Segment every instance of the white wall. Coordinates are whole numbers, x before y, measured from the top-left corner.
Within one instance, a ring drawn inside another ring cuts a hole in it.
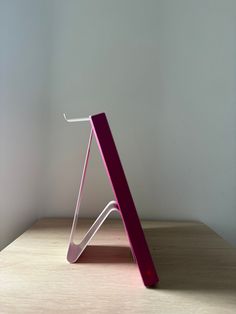
[[[45,160],[45,142],[48,123],[46,119],[48,110],[48,89],[49,75],[48,71],[49,53],[49,32],[49,6],[46,1],[26,0],[0,0],[0,7],[0,112],[1,120],[0,141],[1,145],[0,154],[0,225],[0,249],[6,245],[33,223],[37,217],[41,216],[42,183]]]
[[[88,129],[83,126],[67,126],[61,116],[65,110],[69,115],[80,117],[105,110],[108,115],[133,194],[141,217],[161,219],[196,219],[206,222],[227,239],[236,243],[236,213],[235,204],[236,172],[235,165],[236,149],[235,145],[236,47],[235,31],[236,27],[236,2],[227,0],[197,1],[182,0],[144,1],[133,0],[115,1],[56,1],[54,3],[53,57],[52,72],[50,162],[48,168],[49,186],[44,208],[46,215],[68,216],[73,214]],[[92,163],[87,186],[84,215],[95,215],[110,197],[100,161],[96,154]]]
[[[88,126],[66,124],[61,116],[64,111],[71,116],[83,116],[102,111],[107,113],[120,154],[140,216],[144,218],[167,219],[193,219],[202,220],[231,242],[236,244],[236,201],[235,197],[236,181],[236,144],[235,140],[236,118],[235,90],[236,76],[236,2],[232,0],[171,0],[118,0],[56,0],[52,1],[40,0],[1,1],[0,53],[1,67],[1,129],[1,196],[0,225],[1,246],[8,243],[38,216],[73,216],[85,147],[89,132]],[[94,144],[85,193],[83,215],[95,216],[112,196],[99,155]]]

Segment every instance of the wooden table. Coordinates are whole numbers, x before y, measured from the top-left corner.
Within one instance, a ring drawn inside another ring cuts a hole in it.
[[[72,219],[42,219],[36,223],[28,230],[0,253],[0,313],[99,313],[221,313],[236,313],[236,251],[204,224],[195,222],[163,222],[148,221],[142,222],[146,238],[148,242],[161,279],[160,283],[156,289],[148,289],[144,287],[136,265],[133,261],[121,220],[108,220],[94,238],[84,253],[79,264],[69,264],[66,260],[67,245]],[[88,229],[91,221],[83,220],[80,225],[79,237]]]

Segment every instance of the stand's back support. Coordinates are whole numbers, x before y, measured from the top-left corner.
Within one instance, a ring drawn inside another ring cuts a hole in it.
[[[125,229],[129,239],[132,252],[134,257],[137,262],[143,281],[146,286],[153,286],[159,281],[144,235],[137,213],[135,206],[125,175],[108,122],[105,113],[102,113],[90,116],[89,118],[75,119],[67,119],[65,115],[64,116],[68,122],[90,122],[91,126],[91,130],[85,159],[83,169],[77,201],[69,242],[69,246],[67,256],[68,261],[72,263],[76,262],[96,232],[109,214],[113,211],[119,211],[125,227]],[[109,202],[79,244],[74,244],[74,235],[76,228],[84,183],[90,153],[90,149],[93,136],[94,134],[98,146],[106,171],[111,183],[116,200]]]

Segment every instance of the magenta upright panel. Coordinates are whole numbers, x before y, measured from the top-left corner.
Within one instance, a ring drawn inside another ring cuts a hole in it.
[[[102,113],[90,116],[92,127],[101,153],[107,173],[110,179],[119,208],[130,243],[133,255],[136,259],[144,284],[149,287],[155,285],[159,280],[152,258],[149,251],[135,206],[128,184],[116,147],[105,113]]]

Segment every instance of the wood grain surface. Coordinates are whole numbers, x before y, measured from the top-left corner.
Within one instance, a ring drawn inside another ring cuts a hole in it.
[[[121,220],[107,220],[95,236],[77,264],[69,264],[66,260],[67,247],[72,219],[49,218],[37,221],[32,227],[13,242],[0,253],[0,313],[133,313],[221,313],[236,313],[236,250],[229,245],[204,224],[196,222],[143,221],[142,226],[160,277],[160,284],[154,289],[147,289],[143,285],[137,266],[133,261]],[[91,220],[80,220],[78,237],[82,236],[91,224]]]

